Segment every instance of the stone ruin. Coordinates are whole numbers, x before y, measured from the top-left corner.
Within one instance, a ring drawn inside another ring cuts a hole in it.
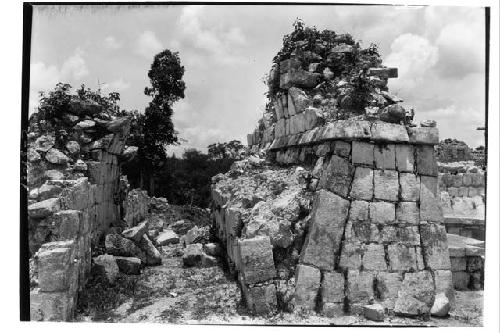
[[[268,79],[270,102],[255,131],[248,135],[248,145],[255,155],[234,165],[227,174],[214,177],[212,189],[214,223],[219,237],[226,250],[228,264],[237,275],[247,308],[258,315],[277,311],[313,311],[331,317],[349,313],[363,314],[373,320],[381,320],[386,313],[407,316],[446,315],[454,303],[454,293],[446,230],[439,201],[438,183],[438,167],[434,148],[439,142],[435,121],[426,121],[417,126],[413,122],[413,110],[406,110],[398,103],[402,100],[388,92],[387,83],[389,78],[397,77],[397,69],[384,67],[375,47],[363,49],[348,35],[338,35],[331,31],[317,32],[313,35],[302,28],[285,37],[285,45],[276,58]]]
[[[27,147],[27,160],[28,214],[30,265],[30,320],[44,320],[63,321],[70,320],[76,305],[77,294],[83,287],[91,268],[91,250],[108,230],[119,224],[123,216],[132,223],[144,210],[139,209],[132,198],[137,196],[137,191],[129,191],[127,182],[120,174],[120,163],[129,158],[138,150],[134,147],[125,147],[130,128],[130,119],[116,117],[96,103],[74,97],[69,104],[68,111],[51,120],[46,119],[37,112],[30,117]]]

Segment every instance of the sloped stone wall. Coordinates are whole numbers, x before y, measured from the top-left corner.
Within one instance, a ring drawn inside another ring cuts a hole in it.
[[[69,132],[70,138],[61,143],[54,139],[54,133],[46,132],[43,136],[37,133],[38,127],[30,125],[31,135],[28,150],[28,175],[29,199],[28,214],[29,230],[31,290],[30,295],[30,310],[31,320],[67,321],[71,320],[76,303],[78,291],[83,287],[91,267],[91,249],[112,225],[120,222],[122,216],[121,201],[125,195],[121,192],[119,159],[125,147],[125,142],[129,132],[130,124],[128,118],[113,118],[106,114],[89,116],[90,111],[83,107],[78,108],[79,115],[67,114],[74,126],[69,125],[65,133]]]

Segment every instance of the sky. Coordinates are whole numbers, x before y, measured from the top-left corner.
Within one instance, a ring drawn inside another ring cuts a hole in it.
[[[205,149],[209,144],[237,139],[246,144],[246,134],[252,132],[264,110],[266,88],[262,78],[270,71],[273,57],[280,49],[284,35],[291,32],[293,23],[298,16],[308,25],[343,33],[349,33],[365,47],[373,43],[377,44],[385,66],[399,67],[399,78],[389,80],[389,90],[404,100],[403,106],[414,108],[417,121],[432,119],[437,121],[441,139],[456,138],[475,148],[484,143],[484,133],[475,129],[485,125],[485,74],[484,9],[475,7],[343,6],[266,5],[148,6],[34,6],[30,74],[30,109],[34,110],[38,103],[38,92],[51,90],[57,82],[69,83],[76,88],[83,84],[94,89],[100,86],[103,92],[118,91],[121,96],[120,106],[124,109],[143,111],[149,100],[144,94],[144,87],[148,86],[147,74],[155,54],[166,48],[178,52],[185,71],[184,79],[186,83],[185,98],[174,105],[173,123],[183,141],[181,146],[169,148],[170,152],[180,152],[185,148]]]

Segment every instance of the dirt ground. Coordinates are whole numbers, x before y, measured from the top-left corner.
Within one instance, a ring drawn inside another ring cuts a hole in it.
[[[85,291],[81,294],[75,321],[116,322],[145,322],[185,324],[296,325],[364,326],[368,325],[419,326],[482,326],[483,291],[456,291],[456,307],[447,318],[432,318],[427,321],[417,319],[394,317],[387,317],[384,322],[373,322],[359,316],[346,316],[335,318],[316,316],[305,317],[296,314],[282,313],[267,317],[259,317],[251,316],[240,302],[240,292],[236,280],[226,273],[222,264],[208,268],[184,268],[182,262],[182,248],[178,245],[162,247],[163,261],[161,265],[145,268],[139,276],[121,275],[113,287],[96,280],[90,280]]]

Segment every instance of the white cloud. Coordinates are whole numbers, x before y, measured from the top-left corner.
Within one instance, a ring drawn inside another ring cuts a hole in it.
[[[216,63],[227,65],[243,64],[246,60],[245,57],[238,55],[233,48],[246,43],[246,39],[242,32],[239,28],[233,27],[226,31],[219,27],[219,29],[214,27],[210,28],[204,26],[202,21],[204,6],[192,5],[183,8],[182,13],[179,19],[179,26],[183,28],[180,31],[183,37],[184,41],[196,48],[202,50],[210,55]]]
[[[41,91],[47,91],[54,88],[55,85],[60,82],[69,83],[73,83],[72,80],[78,80],[88,75],[89,73],[85,60],[82,55],[83,51],[78,48],[73,55],[64,61],[60,68],[55,65],[48,65],[43,62],[35,62],[30,65],[30,101],[29,99],[30,113],[39,104],[38,93]]]
[[[161,42],[156,36],[154,32],[148,30],[143,32],[138,38],[136,46],[136,53],[148,59],[152,59],[158,52],[162,51],[163,47]]]
[[[104,44],[107,48],[115,50],[115,49],[119,49],[122,45],[115,37],[111,36],[107,36],[104,40]]]
[[[427,75],[429,71],[437,62],[439,58],[438,48],[430,43],[426,38],[413,34],[407,33],[401,35],[395,39],[391,45],[391,52],[384,61],[385,65],[398,67],[399,78],[395,83],[395,88],[411,89],[422,83],[423,78]]]

